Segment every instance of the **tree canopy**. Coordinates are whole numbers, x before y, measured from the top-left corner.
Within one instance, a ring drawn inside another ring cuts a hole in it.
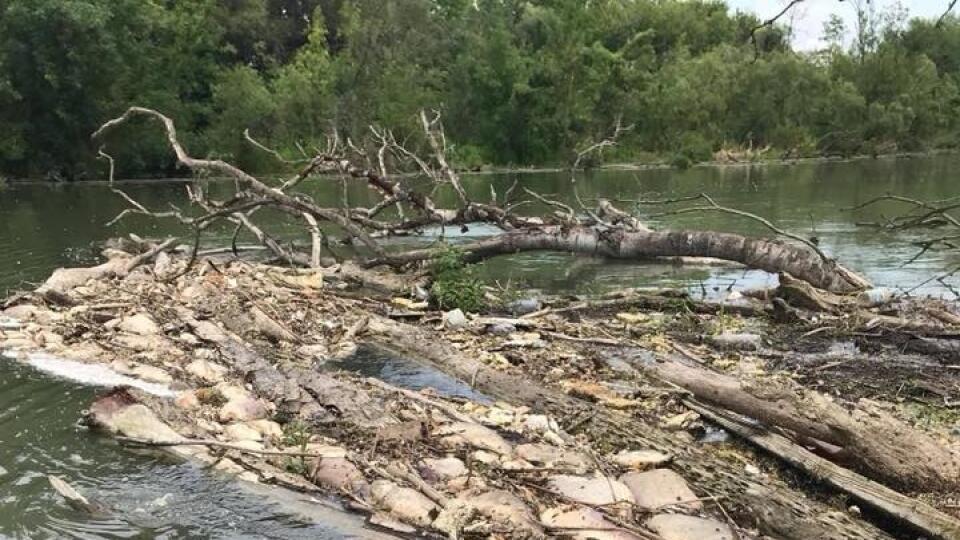
[[[332,131],[359,141],[373,124],[393,129],[399,138],[414,130],[417,110],[441,109],[455,160],[465,166],[569,163],[578,148],[607,135],[618,121],[633,126],[608,159],[631,161],[657,154],[681,165],[708,159],[720,148],[773,148],[790,156],[839,155],[952,147],[960,143],[960,21],[950,15],[939,21],[906,18],[900,13],[859,9],[856,28],[846,29],[838,18],[824,28],[825,48],[803,53],[790,49],[789,28],[778,24],[762,27],[754,15],[733,12],[720,0],[6,0],[0,7],[0,175],[73,179],[103,177],[105,165],[96,161],[98,145],[88,137],[102,121],[137,103],[173,116],[193,154],[221,157],[258,172],[277,168],[276,160],[243,138],[247,128],[261,141],[289,155],[318,144]],[[158,136],[144,138],[119,132],[106,142],[125,176],[173,173],[174,160]]]

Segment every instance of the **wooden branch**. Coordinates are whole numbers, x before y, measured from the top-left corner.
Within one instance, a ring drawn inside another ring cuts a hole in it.
[[[940,27],[943,23],[946,18],[957,4],[958,0],[951,0],[943,14],[939,17],[935,25],[936,27]]]
[[[108,131],[128,121],[133,117],[142,116],[159,120],[164,126],[169,145],[174,151],[179,163],[193,170],[204,170],[217,172],[233,178],[241,184],[248,187],[260,195],[272,200],[278,205],[284,206],[300,212],[308,212],[315,216],[336,224],[351,236],[358,239],[369,249],[380,256],[387,258],[387,254],[380,245],[347,217],[336,211],[320,207],[310,202],[289,196],[281,190],[269,187],[244,171],[222,160],[197,159],[190,156],[179,142],[174,122],[168,117],[152,109],[134,106],[127,109],[124,114],[105,123],[91,136],[96,139]]]
[[[103,147],[98,148],[98,157],[101,159],[105,159],[108,163],[109,168],[108,173],[108,182],[111,186],[114,182],[115,164],[113,157],[103,151]]]
[[[803,2],[805,0],[791,0],[782,10],[772,17],[762,22],[751,29],[750,36],[750,41],[754,48],[754,62],[759,58],[759,45],[756,37],[758,31],[764,28],[771,27],[796,5]]]
[[[525,187],[523,189],[526,193],[542,203],[558,208],[564,213],[564,218],[566,221],[573,222],[576,216],[576,212],[568,205],[559,201],[547,198],[534,191],[533,191]]]
[[[433,119],[429,120],[425,110],[421,110],[419,115],[426,138],[434,153],[434,158],[440,166],[440,172],[453,187],[460,199],[461,203],[465,206],[469,206],[470,202],[456,172],[448,165],[446,158],[446,146],[445,137],[440,119],[440,114],[437,110]]]
[[[289,164],[298,164],[312,161],[311,159],[303,158],[295,160],[291,160],[284,157],[276,150],[268,147],[253,138],[250,132],[249,128],[243,130],[244,138],[251,144],[257,148],[269,154],[282,163]]]
[[[344,452],[322,453],[259,449],[253,449],[239,444],[229,443],[208,439],[188,439],[173,441],[160,441],[119,436],[115,439],[122,443],[139,446],[160,447],[187,446],[204,446],[221,448],[259,455],[299,457],[316,457],[321,458],[344,457]]]
[[[303,216],[308,225],[308,228],[311,234],[311,253],[310,266],[317,269],[320,265],[321,249],[322,251],[321,232],[319,226],[315,218],[310,213],[303,213]]]
[[[602,140],[590,143],[581,150],[576,151],[575,159],[571,167],[571,172],[576,171],[579,167],[583,159],[593,153],[601,153],[606,148],[616,146],[619,138],[622,134],[633,130],[634,125],[622,126],[622,117],[618,116],[615,122],[614,128],[611,134]]]
[[[146,252],[145,252],[130,259],[123,269],[123,274],[129,273],[142,264],[151,259],[161,252],[167,250],[176,242],[177,238],[175,237],[169,237],[164,241],[156,245]]]

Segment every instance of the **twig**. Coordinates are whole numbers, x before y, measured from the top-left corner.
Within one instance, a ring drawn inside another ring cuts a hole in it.
[[[673,507],[686,505],[699,502],[715,502],[723,498],[719,496],[706,496],[704,497],[700,497],[667,503],[651,508],[650,511],[654,512]]]
[[[163,282],[172,282],[188,273],[191,269],[197,260],[200,243],[201,231],[201,227],[194,227],[194,239],[189,259],[184,268],[180,271],[168,277],[161,277]]]
[[[566,204],[556,200],[549,199],[525,187],[522,189],[528,194],[532,196],[536,199],[545,204],[559,208],[566,214],[566,219],[571,221],[575,218],[576,214],[572,207]]]
[[[458,411],[452,407],[443,403],[438,402],[426,397],[419,393],[406,389],[394,386],[375,378],[367,378],[366,381],[369,385],[375,386],[387,391],[398,393],[408,398],[434,408],[442,412],[451,418],[462,422],[476,424],[476,420]]]
[[[241,445],[206,439],[186,439],[178,441],[158,441],[127,437],[116,437],[119,442],[133,445],[153,447],[198,446],[218,447],[248,453],[264,455],[299,457],[316,457],[323,458],[344,457],[344,451],[330,453],[304,452],[260,449],[254,449]]]
[[[99,158],[107,160],[109,165],[108,182],[111,186],[114,182],[115,163],[113,157],[103,151],[103,147],[98,148],[98,154]]]
[[[958,2],[958,0],[951,0],[948,6],[942,15],[938,19],[934,27],[941,27],[944,21]]]
[[[176,242],[177,238],[175,237],[170,237],[163,242],[155,246],[146,252],[132,258],[127,264],[124,269],[124,273],[129,273],[138,266],[148,260],[149,260],[161,252],[166,250]]]
[[[773,25],[782,17],[797,4],[802,2],[805,0],[791,0],[781,11],[769,19],[762,22],[751,29],[750,36],[750,41],[754,48],[754,58],[753,60],[755,63],[759,56],[759,45],[756,37],[758,31],[766,27],[770,27]]]
[[[585,338],[572,336],[557,332],[541,330],[542,334],[558,339],[568,341],[580,343],[587,343],[611,346],[617,346],[625,344],[622,341],[613,339],[597,338],[593,338],[589,337]]]
[[[276,150],[268,147],[256,140],[251,136],[249,128],[243,130],[243,135],[246,140],[257,148],[269,154],[282,163],[291,164],[297,164],[312,161],[309,159],[302,159],[291,160],[284,157]]]

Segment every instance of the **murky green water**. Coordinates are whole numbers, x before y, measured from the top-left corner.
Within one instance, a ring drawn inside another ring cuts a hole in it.
[[[7,362],[0,366],[0,536],[30,538],[341,537],[343,529],[304,524],[276,506],[262,506],[263,498],[186,463],[167,459],[156,453],[136,454],[75,426],[79,411],[88,403],[95,390],[43,376],[28,368]],[[887,192],[923,199],[938,199],[960,195],[960,155],[929,158],[746,168],[705,168],[688,171],[599,172],[580,177],[578,184],[581,197],[652,198],[677,197],[705,192],[721,203],[765,216],[794,233],[817,236],[825,250],[879,284],[907,289],[960,263],[960,255],[934,252],[905,267],[920,233],[889,233],[857,227],[856,223],[895,214],[900,207],[888,203],[865,212],[850,212],[847,208]],[[109,229],[104,225],[126,206],[104,183],[74,185],[18,184],[0,187],[0,292],[42,281],[54,267],[93,263],[103,239],[128,232],[155,237],[180,231],[174,223],[155,223],[137,216]],[[668,265],[638,265],[545,253],[489,260],[481,272],[490,279],[550,290],[600,291],[623,287],[678,285],[698,290],[773,283],[773,278],[762,273],[737,270],[675,268]],[[473,197],[488,200],[490,181],[502,195],[516,179],[522,186],[571,201],[569,175],[550,173],[470,177],[466,184]],[[766,235],[756,223],[721,214],[703,213],[651,218],[661,208],[643,207],[640,214],[654,227],[713,229]],[[109,518],[81,516],[62,503],[47,485],[45,474],[59,474],[116,509]],[[170,204],[187,206],[183,181],[122,182],[117,186],[150,208],[165,209]],[[257,217],[286,240],[306,242],[299,226],[284,226],[279,216],[262,211]],[[340,183],[328,179],[307,183],[302,190],[327,201],[339,201]],[[364,186],[354,182],[348,191],[351,204],[370,204],[377,197]],[[206,242],[211,245],[228,243],[232,229],[215,230]],[[372,374],[403,369],[370,360],[365,366]],[[465,233],[446,231],[467,238],[492,233],[489,227],[473,227]],[[920,291],[930,294],[947,294],[941,287],[927,286]],[[207,189],[226,190],[230,184],[211,182]]]
[[[873,221],[895,214],[903,208],[891,203],[856,212],[845,209],[887,192],[922,199],[938,199],[960,195],[960,155],[923,158],[754,167],[699,168],[688,171],[657,170],[636,172],[602,171],[579,177],[581,198],[609,197],[649,199],[707,193],[720,203],[765,216],[791,232],[818,237],[824,250],[881,285],[909,288],[959,262],[957,255],[930,252],[910,265],[902,266],[917,250],[911,244],[925,232],[890,233],[856,226],[856,222]],[[104,226],[126,206],[104,183],[68,185],[16,184],[0,189],[0,291],[43,279],[54,266],[91,263],[96,258],[98,241],[127,232],[156,236],[183,231],[174,222],[156,223],[136,215],[110,228]],[[639,265],[548,253],[538,253],[489,261],[482,272],[492,279],[552,290],[609,289],[626,286],[686,285],[698,290],[699,286],[758,285],[770,283],[773,278],[759,272],[678,268],[667,265]],[[470,176],[466,185],[474,198],[488,200],[491,181],[502,196],[515,180],[524,187],[572,201],[569,177],[565,172]],[[640,214],[654,227],[710,229],[757,234],[768,233],[757,223],[726,214],[701,213],[659,217],[648,217],[663,211],[662,207],[641,207]],[[184,183],[174,181],[123,182],[118,186],[151,209],[168,209],[170,204],[186,207]],[[307,243],[299,224],[283,225],[285,217],[264,211],[257,215],[262,224],[287,239]],[[324,179],[304,184],[302,190],[330,203],[339,202],[340,182]],[[350,183],[349,203],[368,206],[377,197],[359,181]],[[206,239],[208,244],[228,244],[233,229],[222,228]],[[477,226],[462,234],[466,238],[493,233],[489,226]],[[207,188],[216,191],[228,189],[229,184],[214,182]],[[943,293],[938,283],[921,291],[931,294]],[[447,236],[460,235],[459,231],[447,230]],[[526,211],[541,210],[531,205]]]
[[[81,410],[91,403],[97,389],[48,376],[11,360],[0,360],[0,538],[77,538],[82,539],[105,538],[272,538],[276,539],[369,538],[372,532],[362,531],[360,519],[342,515],[304,497],[239,483],[158,451],[137,452],[117,445],[111,438],[90,432],[77,424]],[[48,485],[47,474],[60,475],[87,496],[110,508],[105,516],[93,516],[70,508]]]

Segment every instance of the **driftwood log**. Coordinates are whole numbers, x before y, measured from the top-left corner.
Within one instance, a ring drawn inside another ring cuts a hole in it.
[[[721,426],[795,466],[817,479],[850,494],[860,501],[914,527],[918,530],[942,540],[952,540],[960,537],[960,521],[948,516],[926,504],[906,496],[820,457],[780,435],[755,428],[728,415],[721,414],[700,404],[686,400],[685,404],[693,410]]]
[[[926,434],[907,425],[869,400],[860,400],[853,409],[848,409],[819,392],[797,388],[787,384],[772,389],[767,385],[750,385],[738,379],[698,366],[692,366],[683,357],[673,356],[651,364],[638,364],[638,368],[645,369],[659,378],[688,390],[698,399],[753,418],[767,426],[784,428],[799,436],[825,442],[843,449],[846,457],[869,476],[909,488],[954,491],[960,484],[960,460],[955,453]]]

